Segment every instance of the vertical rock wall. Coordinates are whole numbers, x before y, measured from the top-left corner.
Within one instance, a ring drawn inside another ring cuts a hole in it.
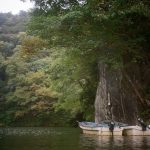
[[[130,84],[123,78],[123,73],[122,75],[121,71],[112,71],[107,65],[100,63],[99,64],[99,81],[96,95],[95,106],[95,121],[98,123],[102,120],[110,119],[126,123],[131,124],[131,125],[137,123],[138,107],[137,98],[134,93],[132,89]]]

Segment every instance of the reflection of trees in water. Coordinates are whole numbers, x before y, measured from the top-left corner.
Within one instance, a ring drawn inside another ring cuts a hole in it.
[[[123,137],[117,136],[118,137],[110,136],[101,136],[97,138],[99,139],[98,144],[100,149],[95,149],[98,150],[103,149],[101,150],[105,149],[110,150],[115,150],[120,147],[122,147],[123,143]]]
[[[150,137],[146,136],[133,136],[132,139],[132,147],[138,149],[146,150],[150,149]]]
[[[150,137],[136,136],[103,136],[84,135],[83,135],[81,135],[80,138],[80,145],[82,150],[86,149],[87,150],[106,150],[104,149],[111,150],[146,150],[150,149]]]
[[[88,150],[96,150],[96,149],[98,145],[96,144],[98,143],[97,140],[98,140],[97,137],[99,136],[96,136],[92,135],[94,136],[82,134],[80,137],[79,146],[80,144],[80,150],[85,150],[83,149]]]

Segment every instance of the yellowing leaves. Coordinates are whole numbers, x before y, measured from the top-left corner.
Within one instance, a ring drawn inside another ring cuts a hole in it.
[[[31,90],[30,92],[28,87],[21,87],[23,88],[19,87],[15,90],[14,95],[17,99],[22,100],[29,101],[32,94],[32,92]]]
[[[34,111],[32,110],[40,112],[43,111],[49,110],[51,107],[49,102],[45,101],[41,101],[37,102],[31,106],[30,110],[31,110]]]
[[[39,71],[35,72],[31,72],[27,74],[26,75],[26,82],[28,83],[32,83],[37,82],[35,83],[40,83],[44,80],[46,76],[44,72],[42,71]]]
[[[22,54],[21,54],[23,58],[25,58],[29,57],[34,54],[35,54],[40,50],[45,49],[43,48],[47,47],[47,42],[36,36],[31,36],[24,34],[20,36],[21,42],[21,50]]]
[[[52,97],[56,97],[57,95],[57,93],[52,90],[52,89],[44,87],[41,87],[35,91],[36,95],[39,96]]]
[[[15,114],[15,119],[17,119],[21,118],[27,114],[27,112],[25,111],[16,111]]]

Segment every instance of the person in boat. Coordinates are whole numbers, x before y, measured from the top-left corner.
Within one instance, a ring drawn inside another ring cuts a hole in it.
[[[115,124],[112,120],[109,125],[109,129],[112,133],[113,132],[115,125]]]
[[[141,126],[143,131],[146,131],[147,126],[141,118],[138,118],[138,121]]]

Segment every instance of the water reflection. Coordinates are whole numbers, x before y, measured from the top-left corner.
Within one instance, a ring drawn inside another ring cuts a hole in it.
[[[82,149],[95,150],[150,150],[150,137],[138,136],[128,136],[130,137],[124,136],[113,136],[115,137],[107,136],[96,136],[86,135],[82,135],[80,141],[81,142],[80,145],[84,148]]]
[[[0,150],[150,150],[150,137],[140,137],[136,136],[132,137],[133,136],[127,137],[117,136],[113,137],[105,136],[97,136],[87,135],[81,134],[79,130],[78,129],[70,128],[1,128],[0,131]]]

